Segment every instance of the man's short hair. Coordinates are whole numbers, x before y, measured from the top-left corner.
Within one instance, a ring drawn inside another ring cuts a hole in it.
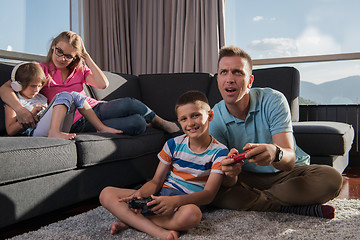
[[[202,102],[201,107],[208,111],[212,110],[211,109],[206,96],[203,92],[194,90],[186,92],[177,99],[175,106],[175,110],[176,114],[177,112],[178,107],[191,103],[195,104],[198,102]]]
[[[252,60],[249,54],[247,53],[242,49],[238,47],[234,46],[227,46],[229,47],[224,47],[220,49],[218,61],[218,67],[220,60],[224,57],[228,57],[237,56],[243,58],[244,58],[248,61],[250,68],[251,72],[253,65]]]

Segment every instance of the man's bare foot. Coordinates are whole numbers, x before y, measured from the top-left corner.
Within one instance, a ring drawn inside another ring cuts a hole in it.
[[[68,133],[56,131],[49,130],[48,135],[48,137],[53,138],[58,138],[70,140],[75,138],[76,134],[74,133]]]
[[[113,235],[118,233],[123,230],[125,230],[129,228],[129,226],[122,222],[114,222],[111,228],[110,234]]]
[[[104,125],[102,128],[97,130],[97,132],[102,133],[109,133],[122,134],[123,132],[122,130],[118,130]]]

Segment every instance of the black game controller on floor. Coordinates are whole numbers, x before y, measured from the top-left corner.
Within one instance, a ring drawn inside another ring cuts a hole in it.
[[[140,199],[136,198],[133,198],[129,200],[129,208],[138,209],[143,209],[147,207],[150,208],[153,206],[147,206],[147,203],[153,200],[151,197],[145,197]]]

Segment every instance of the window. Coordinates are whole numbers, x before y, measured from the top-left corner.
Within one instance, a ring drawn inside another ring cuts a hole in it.
[[[282,0],[269,1],[265,0],[246,1],[232,0],[225,0],[225,37],[226,45],[237,45],[245,50],[255,59],[281,58],[303,56],[351,53],[360,52],[360,33],[359,29],[360,17],[356,10],[360,8],[360,2],[356,0],[296,0],[292,1]],[[301,90],[300,94],[303,98],[302,104],[359,104],[360,92],[348,95],[355,88],[360,89],[358,86],[349,83],[360,83],[360,61],[355,60],[344,61],[286,64],[288,66],[294,66],[299,69],[301,76]],[[311,87],[307,87],[311,85],[313,89],[322,89],[316,93],[325,92],[326,97],[318,97],[310,91]],[[269,67],[269,65],[256,66],[254,68]]]
[[[0,39],[0,49],[10,51],[42,55],[46,55],[52,39],[57,36],[60,32],[70,29],[70,13],[69,0],[2,0],[0,3],[1,4],[0,13],[0,22],[1,20],[0,30],[1,34]]]

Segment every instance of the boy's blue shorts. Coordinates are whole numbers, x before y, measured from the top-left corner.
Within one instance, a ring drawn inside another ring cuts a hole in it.
[[[163,187],[159,193],[154,196],[173,196],[180,195],[184,195],[187,194],[176,189],[169,188],[165,188]],[[142,215],[147,216],[152,216],[156,215],[155,213],[151,211],[151,208],[145,207],[141,212]]]

